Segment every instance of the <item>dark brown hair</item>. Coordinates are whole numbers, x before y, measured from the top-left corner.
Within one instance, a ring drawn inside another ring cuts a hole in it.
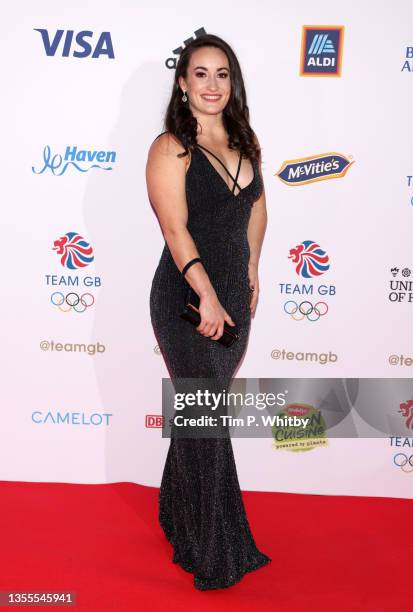
[[[179,77],[187,77],[187,70],[191,56],[196,49],[207,46],[215,47],[223,51],[228,58],[230,75],[231,91],[228,102],[223,111],[223,123],[228,135],[228,145],[230,149],[238,149],[245,158],[259,159],[260,151],[254,140],[254,133],[249,123],[249,109],[247,105],[245,88],[240,66],[235,54],[230,46],[221,38],[212,34],[207,34],[199,37],[190,42],[181,53],[176,67],[172,93],[165,115],[164,129],[176,136],[185,148],[185,152],[178,155],[181,156],[187,155],[189,150],[193,150],[197,142],[197,121],[190,110],[188,101],[182,102],[183,93],[179,85]]]

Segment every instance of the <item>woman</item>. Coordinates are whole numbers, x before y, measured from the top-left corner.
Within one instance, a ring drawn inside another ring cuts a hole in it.
[[[157,340],[172,380],[179,378],[206,378],[218,380],[227,389],[246,349],[251,319],[256,310],[259,288],[257,268],[267,221],[264,190],[260,166],[260,146],[249,124],[249,114],[240,66],[230,46],[217,36],[206,35],[192,41],[182,52],[176,70],[172,93],[165,119],[165,130],[150,146],[146,172],[149,198],[156,212],[165,240],[165,244],[152,284],[150,299],[151,320]],[[230,436],[183,440],[172,434],[159,495],[159,521],[174,550],[173,561],[194,574],[194,586],[201,590],[229,587],[237,582],[248,572],[266,564],[271,560],[257,549],[246,516],[239,485]],[[189,285],[199,297],[200,324],[196,327],[179,317]],[[223,333],[224,324],[237,327],[238,339],[228,348],[217,342]]]

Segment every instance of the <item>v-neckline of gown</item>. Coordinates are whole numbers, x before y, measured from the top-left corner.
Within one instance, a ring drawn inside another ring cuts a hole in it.
[[[212,152],[204,146],[197,143],[196,148],[200,151],[201,155],[205,158],[209,165],[219,177],[229,193],[235,198],[238,198],[245,190],[251,186],[254,181],[255,177],[255,169],[253,164],[251,161],[251,165],[253,172],[253,178],[246,186],[241,188],[237,181],[241,165],[242,158],[241,151],[240,153],[238,167],[236,177],[235,179],[226,167],[224,163]],[[202,148],[204,149],[214,157],[218,160],[225,169],[227,173],[234,182],[233,188],[231,189],[223,177],[220,173],[215,167],[205,153],[202,152]],[[233,190],[236,185],[240,191],[236,195]]]

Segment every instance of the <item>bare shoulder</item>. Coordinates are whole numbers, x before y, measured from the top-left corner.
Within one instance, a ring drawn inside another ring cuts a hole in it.
[[[186,172],[187,156],[179,157],[178,154],[185,151],[184,147],[175,136],[166,132],[157,137],[152,143],[149,149],[146,167],[146,180],[149,198],[158,213],[164,208],[170,211],[184,206],[185,202],[186,176]]]
[[[172,133],[168,132],[164,132],[157,137],[152,143],[149,150],[150,153],[154,152],[163,155],[176,155],[176,154],[184,151],[184,147],[179,141]]]
[[[146,167],[146,180],[149,199],[158,217],[163,231],[174,227],[178,224],[186,225],[187,219],[186,184],[185,177],[186,161],[188,156],[178,157],[178,154],[185,151],[183,145],[172,134],[165,132],[157,137],[152,143],[149,149]]]
[[[148,164],[152,164],[165,167],[185,170],[188,163],[188,155],[181,157],[177,155],[185,151],[185,150],[181,142],[172,134],[168,132],[164,132],[153,141],[148,152]]]

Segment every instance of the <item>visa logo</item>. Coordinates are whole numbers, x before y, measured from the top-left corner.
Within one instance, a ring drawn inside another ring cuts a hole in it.
[[[83,58],[87,57],[98,58],[103,55],[107,56],[110,60],[115,58],[110,32],[102,32],[96,42],[87,39],[92,39],[95,34],[91,31],[81,31],[76,34],[73,30],[57,30],[54,35],[50,35],[47,29],[33,28],[41,34],[43,45],[47,56],[55,56],[58,50],[61,52],[62,57],[67,57],[71,55],[78,58]]]

